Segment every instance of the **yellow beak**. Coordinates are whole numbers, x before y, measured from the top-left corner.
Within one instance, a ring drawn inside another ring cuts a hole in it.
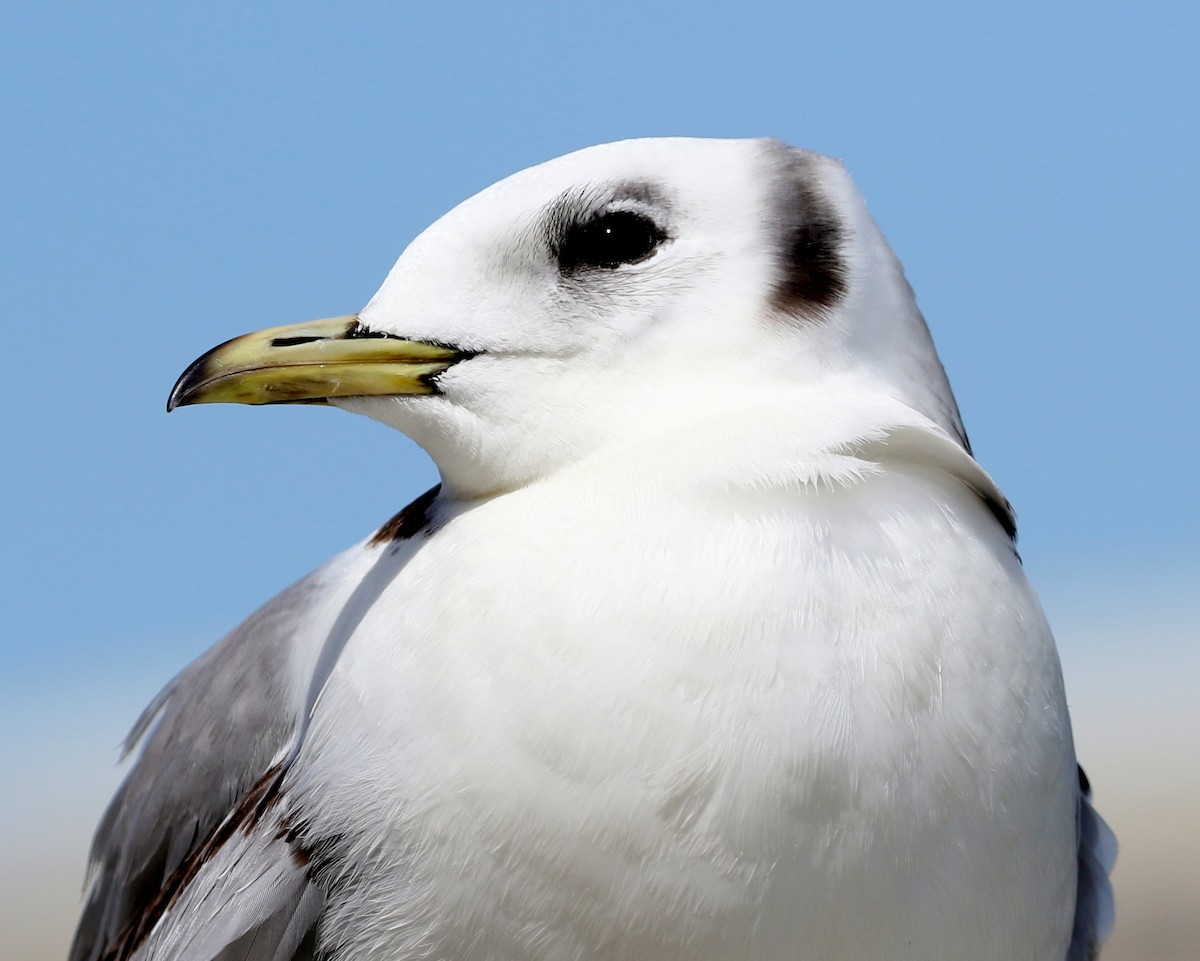
[[[469,351],[367,331],[354,314],[309,322],[273,328],[235,338],[205,353],[190,365],[179,378],[168,399],[167,409],[199,403],[236,403],[257,405],[280,403],[324,403],[333,397],[430,394],[438,392],[433,379],[457,362],[474,355]]]

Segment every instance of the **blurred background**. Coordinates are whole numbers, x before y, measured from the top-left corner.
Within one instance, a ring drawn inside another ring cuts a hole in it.
[[[117,744],[143,704],[179,668],[277,590],[374,528],[435,479],[435,468],[406,438],[336,410],[214,407],[164,414],[165,396],[182,367],[215,343],[250,329],[352,311],[364,304],[409,239],[449,207],[512,171],[588,144],[643,135],[774,136],[844,158],[908,270],[956,390],[979,458],[1019,509],[1022,553],[1059,635],[1080,753],[1123,848],[1117,872],[1118,924],[1104,961],[1194,960],[1200,940],[1200,758],[1197,455],[1198,58],[1199,7],[1182,3],[651,3],[89,3],[8,1],[0,6],[0,279],[5,319],[4,487],[0,723],[0,922],[7,957],[62,958],[76,918],[90,832],[118,779]]]

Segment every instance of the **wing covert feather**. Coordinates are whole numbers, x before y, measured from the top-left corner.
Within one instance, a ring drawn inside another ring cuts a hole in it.
[[[191,858],[291,745],[312,671],[329,627],[354,586],[353,567],[365,554],[361,546],[339,556],[279,594],[170,681],[136,721],[124,745],[126,754],[142,742],[141,754],[105,811],[95,834],[90,855],[88,895],[69,955],[70,961],[101,961],[181,867]]]
[[[1078,875],[1075,917],[1071,942],[1065,961],[1092,961],[1099,957],[1100,948],[1114,925],[1114,897],[1110,877],[1117,856],[1117,841],[1112,831],[1096,811],[1091,802],[1091,792],[1085,774],[1079,769],[1080,789],[1078,819]]]

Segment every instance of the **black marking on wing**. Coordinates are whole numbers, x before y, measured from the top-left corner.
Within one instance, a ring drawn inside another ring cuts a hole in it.
[[[309,879],[327,890],[334,888],[345,871],[344,851],[346,836],[342,834],[323,836],[314,836],[309,821],[302,817],[285,817],[275,838],[287,842],[293,862],[299,867],[305,868]]]
[[[997,492],[976,491],[978,495],[989,511],[1004,530],[1011,541],[1016,542],[1017,536],[1017,531],[1015,513],[1009,501]]]
[[[134,915],[132,919],[100,956],[101,961],[128,961],[144,942],[161,919],[177,902],[202,869],[238,831],[248,834],[281,799],[280,787],[286,767],[281,763],[273,766],[251,787],[230,812],[189,854]]]
[[[368,541],[368,547],[378,547],[394,542],[410,539],[426,528],[430,520],[429,511],[440,492],[442,485],[438,484],[405,507],[380,528]]]
[[[847,268],[842,251],[844,228],[834,206],[819,190],[814,160],[808,154],[778,145],[778,150],[783,154],[782,175],[773,206],[775,238],[776,279],[770,297],[771,306],[788,316],[820,316],[843,300],[848,288]]]
[[[1109,874],[1116,854],[1116,842],[1110,830],[1091,804],[1091,784],[1082,767],[1077,765],[1079,791],[1077,813],[1077,896],[1072,934],[1065,961],[1095,961],[1099,958],[1102,943],[1111,928],[1113,917],[1113,896]]]

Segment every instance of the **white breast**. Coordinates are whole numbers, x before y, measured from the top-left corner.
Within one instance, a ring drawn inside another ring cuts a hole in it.
[[[1072,748],[1053,641],[1011,547],[985,508],[957,480],[932,470],[888,468],[833,455],[816,476],[756,489],[689,469],[687,482],[656,485],[643,470],[636,485],[609,468],[562,477],[459,511],[428,541],[413,540],[379,563],[381,595],[365,612],[318,707],[303,763],[320,789],[301,799],[314,830],[345,835],[347,809],[370,827],[352,840],[361,863],[325,922],[324,936],[378,958],[513,959],[908,959],[1062,959],[1069,931],[1074,871]],[[347,743],[347,717],[360,734]]]

